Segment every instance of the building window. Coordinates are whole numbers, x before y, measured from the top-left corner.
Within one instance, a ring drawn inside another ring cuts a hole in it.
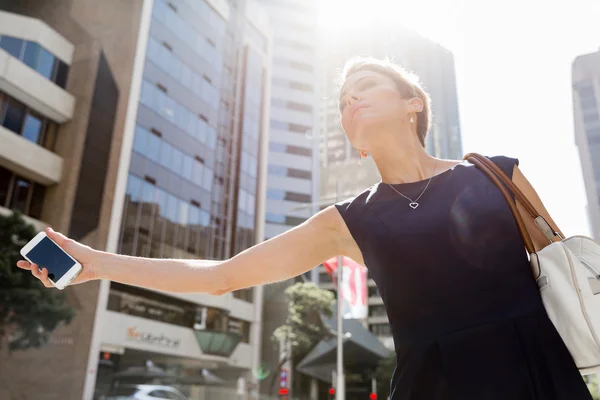
[[[312,51],[315,49],[311,45],[303,43],[288,39],[279,39],[277,42],[278,45],[283,45],[291,47],[296,49],[308,51]],[[307,32],[311,32],[314,31],[310,28],[305,28]],[[294,28],[303,29],[303,27],[301,27],[295,24]],[[290,7],[287,4],[286,7]]]
[[[310,105],[300,103],[291,101],[287,101],[282,99],[272,98],[271,103],[272,106],[289,109],[289,110],[300,111],[310,113],[313,111],[313,107]]]
[[[377,288],[378,287],[370,286],[368,288],[368,297],[380,297],[379,292]]]
[[[579,95],[580,101],[580,105],[582,110],[592,109],[596,109],[597,105],[593,83],[589,82],[590,83],[581,84],[577,90]]]
[[[290,64],[291,68],[292,68],[303,71],[312,72],[314,70],[312,65],[300,62],[294,61],[290,61]]]
[[[312,171],[305,171],[293,168],[287,168],[283,166],[275,165],[268,165],[268,174],[275,176],[286,176],[294,178],[302,179],[306,179],[308,180],[312,179]]]
[[[190,302],[140,288],[113,282],[111,285],[107,309],[111,311],[193,329],[200,332],[229,333],[240,337],[242,342],[249,343],[250,335],[250,322],[230,317],[227,311]]]
[[[324,271],[326,272],[321,271],[320,273],[319,271],[319,281],[321,284],[325,284],[332,283],[332,279],[328,272]]]
[[[250,322],[231,317],[229,317],[228,322],[228,331],[235,334],[241,336],[241,342],[246,343],[250,343]]]
[[[10,194],[13,175],[12,172],[4,168],[0,167],[0,206],[5,207],[7,206],[7,200]]]
[[[382,316],[387,316],[387,313],[384,305],[374,305],[369,307],[369,316],[375,317]]]
[[[279,86],[287,88],[289,88],[302,91],[311,92],[313,91],[313,86],[311,85],[302,83],[279,78],[273,78],[272,80],[273,84]]]
[[[26,209],[30,194],[32,190],[32,184],[30,181],[20,178],[16,177],[14,181],[13,188],[12,198],[9,204],[9,208],[13,209],[24,210]]]
[[[252,303],[253,301],[253,288],[244,288],[246,289],[236,290],[238,291],[233,291],[233,297],[244,301]]]
[[[39,184],[26,179],[17,175],[6,169],[0,167],[0,206],[13,210],[17,210],[33,218],[40,219],[45,192],[45,187]]]
[[[600,127],[596,127],[598,128],[590,128],[586,129],[586,133],[588,137],[588,140],[592,140],[593,137],[595,141],[596,140],[600,140]]]
[[[298,70],[310,72],[313,72],[314,69],[312,65],[306,63],[289,60],[276,57],[275,57],[273,61],[274,64],[277,65],[288,67]]]
[[[302,147],[291,145],[287,145],[286,148],[286,153],[300,155],[310,157],[312,156],[312,150],[309,148]]]
[[[40,74],[60,87],[65,88],[69,68],[68,65],[41,46],[37,42],[27,41],[9,36],[0,36],[0,47],[16,58]]]
[[[302,91],[311,92],[313,91],[313,89],[312,85],[292,81],[291,83],[290,81],[290,88]]]
[[[21,135],[25,138],[34,143],[39,143],[42,132],[44,122],[42,117],[31,112],[29,112],[26,116],[24,121],[23,128]]]
[[[270,120],[270,127],[274,129],[278,129],[287,131],[295,133],[307,134],[311,131],[310,127],[304,125],[288,123],[276,120]]]
[[[7,96],[6,97],[6,102],[3,107],[4,113],[2,120],[2,125],[6,128],[16,133],[20,134],[22,130],[24,118],[27,110],[26,106],[18,101]]]
[[[591,146],[597,145],[600,144],[600,132],[598,132],[598,134],[594,135],[589,135],[588,133],[588,145]],[[600,131],[600,129],[598,129],[599,131]]]
[[[271,213],[266,213],[266,221],[270,223],[279,224],[290,226],[296,226],[301,224],[306,221],[306,218],[294,217],[287,216]]]
[[[377,336],[392,336],[391,327],[389,324],[374,324],[369,326],[370,332]]]
[[[312,155],[312,150],[308,148],[301,147],[292,145],[287,145],[282,143],[276,142],[269,142],[269,150],[273,152],[293,154],[311,157]]]
[[[289,201],[304,203],[310,203],[312,200],[311,195],[303,194],[292,192],[287,192],[286,191],[284,200]]]
[[[145,80],[142,85],[141,98],[140,102],[149,108],[153,110],[162,117],[178,127],[190,136],[212,149],[216,149],[216,129],[210,125],[207,118],[203,115],[197,115],[168,96],[165,92],[155,85]],[[210,86],[207,81],[199,77],[201,81]]]
[[[305,203],[309,203],[313,200],[310,195],[293,192],[289,192],[279,189],[267,189],[267,198],[277,200],[282,200],[298,202]]]
[[[8,36],[0,36],[0,47],[12,56],[18,59],[21,59],[23,45],[24,41],[20,39]]]
[[[598,121],[600,118],[599,114],[598,114],[597,110],[593,109],[583,113],[583,119],[585,124],[589,124]]]
[[[307,179],[308,180],[312,179],[312,172],[310,171],[305,171],[292,168],[288,168],[287,175],[287,176],[295,178],[303,179]]]
[[[289,124],[289,130],[292,132],[300,133],[305,134],[311,130],[311,128],[307,126],[296,124]]]
[[[29,108],[22,103],[0,92],[0,125],[22,136],[32,142],[52,150],[54,141],[54,134],[56,133],[55,124]]]
[[[199,307],[195,304],[157,293],[134,287],[115,283],[111,283],[108,305],[108,310],[175,325],[191,328],[194,326],[197,313],[195,308]]]

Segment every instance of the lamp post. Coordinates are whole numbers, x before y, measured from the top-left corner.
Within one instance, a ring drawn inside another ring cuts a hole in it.
[[[349,338],[350,334],[344,334],[343,327],[343,297],[341,293],[343,281],[343,260],[342,256],[337,256],[336,281],[337,288],[336,295],[336,305],[337,327],[336,331],[337,347],[337,357],[335,379],[335,389],[336,400],[345,400],[345,379],[343,365],[344,360],[343,353],[343,345],[344,339]],[[310,207],[317,205],[330,205],[332,198],[326,200],[308,204],[298,207],[294,207],[289,211],[295,211]],[[335,202],[341,201],[342,188],[341,181],[338,179],[336,183],[336,191]]]
[[[337,260],[336,276],[337,284],[337,351],[336,400],[345,400],[345,380],[343,366],[343,298],[342,294],[343,274],[343,257],[338,255]],[[341,184],[340,180],[337,180],[336,187],[336,202],[340,201],[341,189]]]

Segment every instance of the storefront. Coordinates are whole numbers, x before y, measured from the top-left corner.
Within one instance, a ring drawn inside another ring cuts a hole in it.
[[[97,374],[95,395],[98,399],[119,387],[145,384],[162,385],[176,388],[190,399],[202,399],[206,391],[221,391],[233,397],[240,377],[248,376],[251,369],[252,353],[249,341],[250,322],[231,318],[225,310],[184,301],[124,285],[112,284],[108,306],[100,329],[102,340]]]

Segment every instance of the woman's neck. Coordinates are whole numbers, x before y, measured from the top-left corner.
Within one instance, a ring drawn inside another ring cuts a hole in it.
[[[440,169],[442,163],[428,154],[419,141],[416,134],[410,135],[401,136],[403,140],[398,140],[392,144],[388,143],[380,149],[372,150],[371,154],[382,178],[382,182],[392,184],[406,183],[424,180],[438,173],[433,169]]]

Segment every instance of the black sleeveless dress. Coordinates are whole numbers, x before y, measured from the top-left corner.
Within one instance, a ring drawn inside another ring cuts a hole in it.
[[[414,211],[408,201],[383,183],[376,184],[356,197],[336,205],[361,251],[366,265],[375,281],[386,308],[393,334],[397,363],[391,383],[391,400],[592,400],[591,396],[567,349],[547,315],[529,266],[528,258],[510,210],[498,188],[472,164],[464,162],[434,177]],[[428,183],[427,181],[393,185],[397,190],[414,200]],[[511,177],[516,159],[498,156],[490,158]]]

